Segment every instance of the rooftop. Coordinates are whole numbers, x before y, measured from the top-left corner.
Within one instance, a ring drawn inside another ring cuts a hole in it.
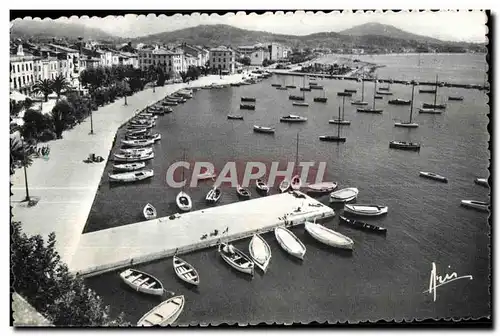
[[[54,44],[47,44],[50,46],[54,48],[59,49],[66,52],[77,53],[80,51],[74,49],[58,45]]]

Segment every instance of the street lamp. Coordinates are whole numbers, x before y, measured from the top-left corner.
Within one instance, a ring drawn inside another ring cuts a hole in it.
[[[91,129],[89,135],[93,135],[94,134],[93,129],[93,121],[92,114],[93,116],[92,109],[92,103],[91,105],[92,101],[91,96],[89,100],[89,104],[90,118],[90,123]]]
[[[22,201],[26,202],[30,202],[31,200],[29,194],[28,184],[27,173],[26,164],[27,166],[26,154],[26,150],[24,142],[24,137],[22,136],[20,137],[21,141],[23,150],[23,165],[25,180],[26,198]]]
[[[128,78],[126,78],[124,79],[125,87],[125,96],[124,94],[125,101],[124,105],[126,106],[128,105],[127,101],[128,89],[127,90],[128,86]]]

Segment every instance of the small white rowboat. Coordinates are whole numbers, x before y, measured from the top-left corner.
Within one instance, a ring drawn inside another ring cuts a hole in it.
[[[121,279],[129,286],[135,290],[147,294],[162,296],[164,292],[163,286],[160,281],[151,275],[134,269],[128,269],[120,273]]]
[[[385,214],[389,211],[387,206],[374,205],[362,204],[351,205],[345,204],[344,206],[344,210],[357,215],[372,216],[376,216],[380,215]]]
[[[199,275],[195,268],[185,261],[175,255],[173,258],[173,267],[175,272],[180,279],[190,284],[195,285],[199,285],[200,282]]]
[[[183,310],[185,302],[184,295],[173,297],[163,302],[149,311],[138,321],[137,325],[142,327],[161,326],[167,326],[175,322]]]
[[[154,173],[153,169],[144,169],[144,170],[129,172],[113,174],[108,174],[110,182],[134,182],[144,180],[150,178],[154,175]]]
[[[250,242],[249,247],[250,256],[251,256],[257,266],[265,273],[267,269],[271,258],[272,253],[270,248],[266,241],[259,235],[255,234]]]
[[[157,212],[154,206],[149,203],[147,204],[146,204],[143,210],[143,214],[146,220],[150,220],[156,218],[157,216]]]
[[[301,259],[303,259],[306,252],[306,248],[302,242],[290,231],[284,227],[278,227],[274,229],[275,236],[278,242],[283,249],[291,255]]]
[[[480,211],[487,212],[489,211],[489,203],[479,201],[471,200],[462,200],[461,203],[462,206],[469,208],[475,209]]]
[[[330,196],[330,202],[334,203],[337,202],[348,202],[353,200],[357,198],[359,191],[357,188],[345,188],[331,193]]]
[[[306,231],[315,239],[327,245],[338,248],[352,250],[354,243],[352,239],[343,235],[324,226],[312,222],[306,221],[305,226]]]

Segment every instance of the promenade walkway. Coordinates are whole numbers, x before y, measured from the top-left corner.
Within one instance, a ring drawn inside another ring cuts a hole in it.
[[[90,117],[82,123],[63,133],[63,139],[51,141],[49,145],[51,150],[49,160],[35,159],[27,171],[30,196],[41,198],[36,206],[28,207],[20,201],[25,198],[25,182],[23,169],[18,169],[11,178],[13,196],[10,201],[14,220],[22,222],[23,229],[28,235],[39,234],[45,237],[52,232],[56,233],[57,243],[56,247],[63,261],[70,265],[71,261],[87,219],[118,128],[140,110],[154,103],[167,95],[184,87],[239,82],[245,74],[236,74],[221,78],[217,76],[207,76],[187,84],[174,84],[156,88],[154,93],[150,88],[127,98],[128,105],[124,107],[124,98],[93,112],[93,123],[94,135],[89,135],[90,127]],[[92,152],[105,158],[105,162],[88,164],[83,162]]]

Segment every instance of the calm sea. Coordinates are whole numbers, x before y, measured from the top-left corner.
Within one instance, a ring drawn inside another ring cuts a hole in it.
[[[264,236],[274,252],[266,275],[257,274],[252,280],[231,270],[222,260],[214,248],[182,256],[199,270],[202,282],[197,290],[189,289],[175,277],[170,258],[136,267],[158,277],[167,289],[186,296],[186,306],[178,321],[182,324],[219,323],[268,323],[366,321],[485,316],[489,314],[489,215],[460,207],[461,199],[489,200],[489,189],[473,184],[474,177],[488,177],[488,101],[485,93],[475,90],[440,88],[438,101],[447,102],[446,112],[441,115],[414,114],[414,120],[421,126],[416,129],[400,129],[393,126],[394,122],[409,119],[409,107],[388,105],[387,99],[411,97],[411,86],[391,85],[392,97],[377,101],[377,106],[385,109],[382,115],[361,114],[346,100],[344,117],[353,123],[341,129],[348,142],[341,144],[319,142],[318,135],[337,134],[336,126],[328,124],[328,120],[336,116],[341,99],[335,92],[349,88],[361,90],[361,83],[333,80],[316,80],[325,87],[328,104],[312,103],[312,97],[320,95],[321,91],[306,92],[309,108],[293,106],[287,96],[299,90],[278,91],[270,83],[293,83],[292,77],[276,76],[255,85],[196,92],[194,98],[175,108],[175,112],[159,118],[156,129],[164,138],[155,145],[155,159],[149,164],[156,172],[152,180],[134,185],[110,186],[107,180],[108,164],[85,229],[89,232],[141,221],[143,206],[148,202],[154,204],[161,217],[176,212],[175,197],[178,191],[167,187],[164,175],[169,165],[185,156],[188,161],[211,161],[220,169],[227,160],[250,161],[294,161],[296,134],[300,133],[299,156],[302,161],[327,162],[325,180],[338,182],[340,188],[357,187],[360,191],[357,203],[377,203],[389,206],[389,215],[365,221],[388,228],[387,236],[378,236],[340,225],[338,216],[324,224],[352,238],[356,242],[353,253],[343,253],[316,243],[300,226],[292,229],[308,248],[303,263],[296,262],[280,249],[272,233]],[[127,289],[115,271],[85,280],[112,308],[115,313],[124,312],[130,322],[135,323],[142,315],[161,301]],[[467,83],[482,83],[485,69],[484,55],[421,55],[435,59],[419,79],[433,79],[436,73],[445,80]],[[380,70],[380,77],[389,76],[395,79],[409,79],[421,72],[417,68],[418,56],[397,56],[374,56],[370,61],[388,65]],[[460,280],[438,287],[436,302],[430,294],[423,293],[428,287],[433,261],[439,274],[473,275],[473,280]],[[388,145],[391,140],[417,141],[423,143],[420,153],[389,149]],[[205,207],[204,196],[211,186],[207,183],[189,190],[196,210]],[[308,122],[299,126],[279,123],[279,116],[294,114],[308,116]],[[446,184],[419,178],[419,171],[431,171],[447,176],[450,182]],[[240,96],[256,96],[256,111],[239,110]],[[276,125],[276,135],[255,134],[252,129],[254,125]],[[223,189],[222,205],[238,201],[234,189]],[[432,102],[433,95],[415,93],[416,107],[423,102]],[[373,83],[366,83],[364,99],[371,102]],[[230,113],[245,115],[245,121],[230,121],[225,117]],[[448,102],[447,95],[464,95],[464,102]],[[238,248],[248,252],[249,239],[235,243]],[[207,221],[207,233],[214,229]],[[300,86],[302,81],[297,78],[294,85]],[[327,205],[328,196],[320,198]]]

